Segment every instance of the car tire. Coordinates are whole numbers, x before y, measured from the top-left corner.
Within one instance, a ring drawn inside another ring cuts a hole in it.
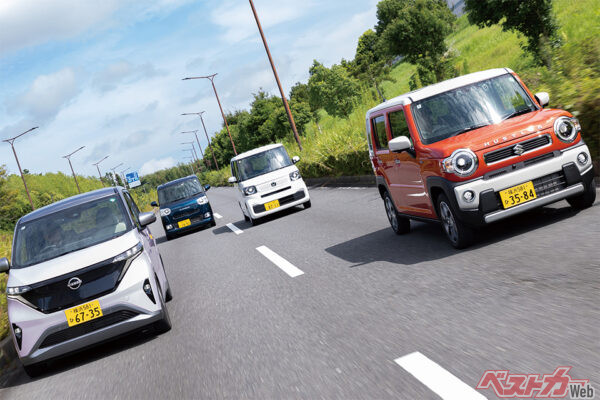
[[[174,236],[167,234],[165,236],[167,241],[173,240],[174,238]]]
[[[458,249],[463,249],[469,246],[474,241],[474,230],[465,224],[456,217],[456,213],[445,194],[440,194],[437,199],[437,207],[438,215],[445,233],[452,246]]]
[[[159,256],[165,277],[167,281],[167,289],[165,299],[166,303],[167,302],[171,301],[173,298],[171,290],[170,285],[166,272],[164,265],[163,258],[162,260],[162,255],[159,255]]]
[[[210,223],[210,227],[215,227],[216,225],[216,221],[213,219]]]
[[[172,326],[169,313],[164,299],[162,293],[162,289],[161,289],[157,278],[155,278],[158,286],[158,297],[163,313],[163,317],[160,321],[155,322],[153,326],[156,333],[159,334],[165,333],[171,330]]]
[[[594,203],[596,199],[596,183],[594,177],[590,182],[585,188],[584,192],[578,195],[573,197],[567,198],[567,202],[569,203],[572,208],[579,210],[585,209],[591,207]]]
[[[244,219],[247,223],[248,222],[250,221],[250,218],[244,214],[243,213]]]
[[[44,363],[35,363],[37,364],[23,365],[23,366],[26,373],[29,377],[34,378],[42,374],[46,368],[46,364]]]
[[[384,204],[386,211],[392,230],[398,235],[406,234],[410,232],[410,219],[403,217],[399,215],[389,193],[385,191],[384,198]]]
[[[304,209],[307,209],[311,207],[311,202],[309,199],[307,202],[303,203]]]

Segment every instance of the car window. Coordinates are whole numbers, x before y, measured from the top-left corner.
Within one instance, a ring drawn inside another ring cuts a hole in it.
[[[13,258],[13,267],[18,269],[43,262],[53,258],[107,241],[122,235],[133,228],[125,210],[123,203],[117,195],[111,196],[70,207],[44,216],[34,220],[18,224],[15,231],[15,250]]]
[[[123,192],[123,194],[127,204],[127,206],[134,221],[137,226],[140,227],[139,220],[139,215],[140,213],[138,208],[134,201],[128,192]]]
[[[372,122],[373,136],[375,140],[375,146],[377,150],[388,149],[388,140],[385,125],[385,116],[379,116],[371,120]]]
[[[275,148],[258,153],[235,161],[237,165],[236,169],[239,174],[239,181],[244,181],[273,171],[293,165],[291,160],[284,147],[280,146]]]
[[[403,111],[401,110],[388,113],[388,119],[392,137],[395,138],[401,136],[405,136],[410,138],[409,128]]]
[[[197,178],[192,178],[165,185],[158,190],[158,199],[161,206],[181,200],[193,197],[204,193],[204,189]]]

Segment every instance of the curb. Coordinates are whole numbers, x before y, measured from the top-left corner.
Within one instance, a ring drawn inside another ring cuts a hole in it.
[[[304,179],[307,186],[312,187],[349,187],[347,186],[356,187],[372,187],[376,185],[375,175],[363,175],[359,176],[344,176],[330,177],[312,178],[308,178]]]

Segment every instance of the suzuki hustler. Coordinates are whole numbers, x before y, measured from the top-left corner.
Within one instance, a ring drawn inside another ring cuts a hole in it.
[[[7,283],[7,295],[9,326],[17,353],[29,376],[43,372],[44,364],[50,360],[150,325],[158,332],[166,332],[172,328],[165,302],[171,299],[170,287],[156,243],[148,228],[156,219],[154,213],[140,213],[130,194],[122,187],[102,189],[66,199],[39,209],[21,218],[16,225],[13,243],[12,266],[6,258],[0,259],[0,272],[10,272]]]
[[[558,109],[545,109],[549,102],[549,93],[541,92],[533,95],[517,75],[507,67],[478,72],[445,81],[396,97],[369,110],[366,115],[366,127],[370,157],[379,189],[391,227],[399,235],[410,231],[410,220],[440,221],[447,237],[455,248],[464,248],[473,241],[475,229],[511,216],[564,199],[575,209],[589,208],[595,201],[596,193],[591,155],[581,136],[579,121],[568,112]]]

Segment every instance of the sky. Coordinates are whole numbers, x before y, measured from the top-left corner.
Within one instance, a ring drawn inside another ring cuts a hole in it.
[[[179,132],[198,129],[203,150],[207,142],[198,117],[179,115],[183,113],[205,111],[205,122],[210,136],[221,129],[222,119],[210,82],[206,80],[181,81],[185,77],[218,73],[215,82],[225,112],[249,108],[253,95],[261,89],[275,95],[279,94],[248,0],[0,0],[0,139],[10,138],[35,126],[40,128],[18,139],[14,144],[22,167],[34,173],[59,171],[70,173],[68,162],[62,157],[83,146],[72,158],[74,168],[79,175],[97,176],[97,170],[92,164],[109,155],[100,165],[103,173],[123,162],[117,173],[129,167],[142,175],[183,162],[188,153],[180,143],[191,141],[194,135]],[[376,0],[253,0],[286,94],[296,82],[307,82],[309,68],[314,59],[328,65],[354,58],[358,37],[376,24]],[[5,164],[11,173],[19,173],[9,144],[0,142],[0,165]]]

